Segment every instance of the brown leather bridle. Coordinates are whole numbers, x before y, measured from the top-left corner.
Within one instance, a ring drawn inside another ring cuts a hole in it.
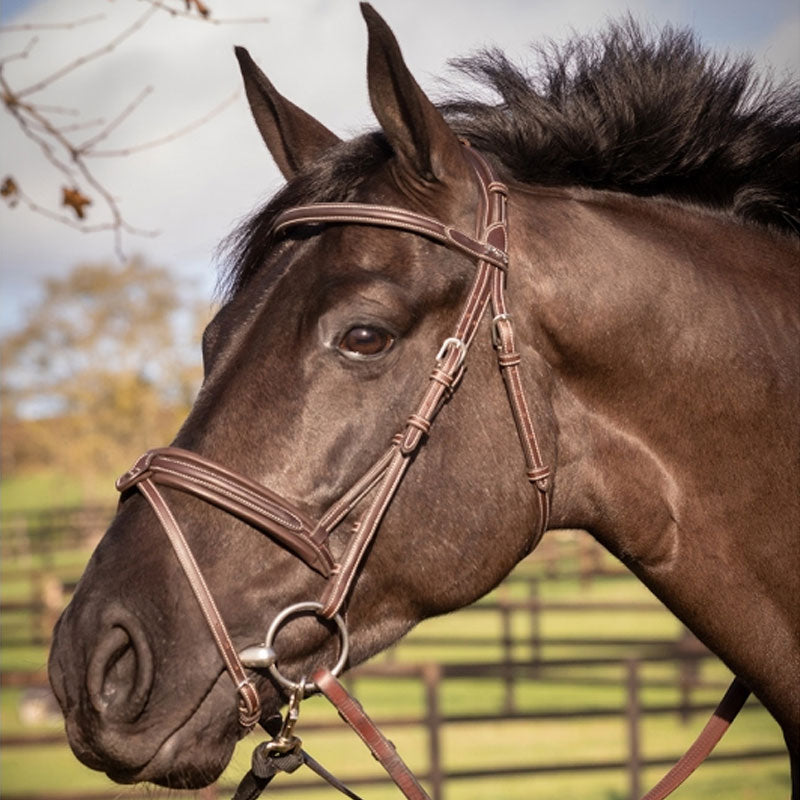
[[[429,217],[401,208],[355,203],[319,203],[292,208],[278,215],[273,227],[274,235],[302,225],[353,224],[391,228],[424,236],[476,260],[476,275],[453,332],[441,344],[422,399],[384,453],[318,520],[312,519],[284,498],[266,488],[195,453],[172,447],[152,449],[115,483],[121,493],[136,487],[149,502],[173,546],[240,697],[239,718],[243,727],[252,728],[261,716],[258,694],[244,667],[265,667],[288,689],[297,685],[278,672],[269,640],[258,654],[249,649],[244,658],[237,652],[180,527],[158,486],[166,486],[186,492],[227,511],[268,534],[328,580],[320,602],[305,603],[298,613],[313,612],[326,619],[336,620],[342,633],[342,651],[346,646],[346,631],[339,615],[362,561],[416,451],[445,402],[456,389],[464,371],[464,361],[488,305],[492,304],[492,338],[525,458],[527,479],[535,486],[539,512],[537,543],[549,523],[550,469],[544,465],[519,375],[520,358],[505,297],[506,274],[508,266],[507,191],[482,156],[466,144],[462,151],[473,168],[479,190],[479,205],[474,236]],[[370,498],[340,559],[335,559],[328,544],[332,532],[369,494]],[[314,684],[304,684],[304,692],[317,688]]]
[[[480,194],[475,234],[470,236],[436,219],[401,208],[357,203],[319,203],[295,207],[280,214],[272,227],[274,235],[301,225],[351,224],[382,227],[418,234],[474,259],[478,269],[452,334],[442,342],[421,400],[381,457],[318,519],[312,519],[280,495],[196,453],[173,447],[150,449],[115,483],[120,493],[137,488],[149,502],[175,550],[239,696],[239,723],[248,731],[261,720],[259,693],[244,668],[265,669],[291,694],[290,708],[280,733],[254,753],[254,766],[239,787],[235,800],[256,798],[277,769],[291,770],[304,762],[350,797],[357,797],[299,748],[300,740],[291,733],[302,696],[320,689],[376,756],[408,798],[424,800],[428,797],[391,745],[335,677],[345,666],[348,653],[347,628],[339,612],[349,594],[361,563],[419,445],[429,433],[434,419],[463,377],[465,359],[488,306],[492,308],[491,336],[525,460],[527,477],[536,489],[540,524],[534,546],[546,530],[550,512],[551,472],[544,462],[521,383],[519,354],[505,296],[508,250],[507,187],[496,179],[484,158],[465,143],[463,152],[473,168]],[[189,493],[234,515],[272,537],[328,580],[321,599],[286,607],[274,618],[263,643],[237,652],[201,572],[159,485]],[[332,669],[320,668],[313,673],[311,681],[287,679],[277,668],[277,655],[272,645],[278,628],[292,616],[309,613],[336,622],[341,640],[337,663]],[[711,719],[690,749],[644,800],[661,800],[680,784],[713,748],[749,695],[749,690],[736,678]],[[330,534],[369,496],[369,501],[338,561],[329,548]],[[258,752],[266,746],[267,776],[254,777]],[[289,766],[277,766],[282,758],[294,759]]]

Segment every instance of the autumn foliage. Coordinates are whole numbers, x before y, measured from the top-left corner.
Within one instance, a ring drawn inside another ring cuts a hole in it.
[[[44,468],[88,476],[115,474],[146,448],[170,442],[190,406],[201,379],[199,336],[211,310],[208,303],[177,283],[167,270],[135,259],[125,264],[83,264],[64,277],[46,280],[40,302],[30,311],[24,326],[2,339],[2,475],[7,476]]]

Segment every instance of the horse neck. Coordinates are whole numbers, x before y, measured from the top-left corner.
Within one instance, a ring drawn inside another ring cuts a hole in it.
[[[778,586],[774,576],[797,529],[796,481],[798,368],[795,342],[800,326],[791,296],[796,285],[797,247],[768,233],[750,230],[723,218],[658,202],[574,192],[550,192],[516,196],[512,220],[527,220],[512,230],[512,260],[526,262],[520,280],[533,310],[528,339],[549,365],[553,380],[553,407],[559,431],[552,526],[585,528],[626,563],[691,628],[743,675],[750,666],[746,650],[767,646],[757,632],[769,630],[774,651],[776,637],[797,658],[789,580]],[[748,619],[757,612],[748,641],[734,641],[720,619]]]

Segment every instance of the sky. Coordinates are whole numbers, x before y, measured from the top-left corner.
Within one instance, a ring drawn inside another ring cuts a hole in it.
[[[168,267],[179,281],[192,284],[211,299],[215,282],[217,245],[234,226],[280,187],[282,180],[251,121],[232,50],[234,44],[244,44],[280,91],[344,138],[374,126],[365,81],[366,33],[356,0],[204,0],[218,19],[262,19],[218,24],[155,13],[139,31],[106,56],[88,62],[45,91],[25,98],[32,102],[80,111],[80,115],[60,113],[66,124],[116,119],[148,86],[153,89],[101,145],[105,149],[126,148],[171,135],[231,98],[231,102],[208,122],[165,145],[122,158],[95,158],[90,162],[129,224],[158,235],[123,235],[124,255],[140,254],[153,263]],[[800,1],[792,0],[505,0],[373,0],[373,4],[392,26],[409,65],[423,88],[435,97],[444,95],[441,79],[448,76],[447,59],[497,45],[516,60],[530,62],[529,44],[595,30],[627,12],[648,25],[670,24],[694,28],[703,42],[716,51],[752,55],[759,67],[778,76],[800,75]],[[146,0],[0,0],[0,56],[3,78],[17,92],[110,41],[147,10]],[[106,262],[117,258],[111,233],[85,234],[30,212],[20,204],[13,208],[0,203],[0,334],[23,324],[26,309],[37,300],[44,277],[64,275],[80,262]],[[56,210],[64,180],[4,109],[0,114],[0,183],[10,174],[29,197]],[[29,28],[33,25],[76,22],[97,15],[103,18],[69,28]],[[88,210],[91,224],[108,218],[97,200]],[[34,37],[39,38],[26,58],[8,59],[26,48]],[[102,126],[86,127],[86,138]]]

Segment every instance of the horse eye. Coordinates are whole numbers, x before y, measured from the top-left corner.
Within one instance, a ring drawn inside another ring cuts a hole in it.
[[[359,357],[367,357],[376,356],[390,349],[394,342],[394,338],[387,332],[378,328],[366,326],[356,326],[347,331],[339,343],[339,348],[345,355]]]

